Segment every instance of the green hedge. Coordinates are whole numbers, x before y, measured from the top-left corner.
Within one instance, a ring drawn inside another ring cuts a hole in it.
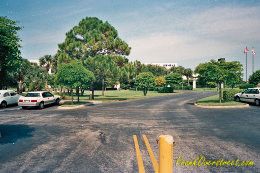
[[[243,89],[254,88],[256,86],[253,84],[242,84],[238,87],[241,89]]]
[[[193,86],[191,85],[187,86],[183,86],[185,87],[182,89],[187,90],[193,90]]]
[[[232,89],[228,90],[224,90],[223,93],[223,100],[226,101],[233,101],[234,100],[234,96],[236,93],[240,93],[244,90],[240,89]]]
[[[156,89],[158,93],[173,93],[173,88],[169,87],[157,87]]]

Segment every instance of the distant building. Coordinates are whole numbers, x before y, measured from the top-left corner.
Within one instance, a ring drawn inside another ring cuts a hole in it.
[[[150,64],[153,65],[157,65],[163,67],[167,68],[165,69],[170,69],[172,67],[177,67],[178,66],[177,63],[143,63],[146,65]]]
[[[40,65],[39,60],[29,60],[29,62],[33,63],[37,63],[35,64]]]

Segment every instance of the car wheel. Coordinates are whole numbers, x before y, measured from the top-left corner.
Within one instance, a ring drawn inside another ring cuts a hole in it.
[[[39,107],[39,109],[43,109],[44,107],[44,102],[40,102]]]
[[[28,107],[26,106],[22,106],[22,109],[26,109]]]
[[[235,100],[236,102],[240,102],[241,101],[239,97],[237,96],[236,98],[235,96]]]
[[[55,104],[58,105],[60,104],[60,99],[59,98],[57,99],[56,100]]]
[[[260,100],[258,98],[257,100],[256,98],[255,103],[256,106],[260,106]]]
[[[7,106],[7,104],[4,100],[1,104],[2,109],[3,108],[6,108]]]

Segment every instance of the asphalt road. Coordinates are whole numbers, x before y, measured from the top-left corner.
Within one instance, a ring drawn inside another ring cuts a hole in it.
[[[260,148],[260,107],[252,106],[248,108],[224,109],[208,109],[195,107],[192,102],[200,98],[214,94],[207,92],[188,92],[186,93],[145,99],[130,101],[99,104],[78,109],[64,110],[60,109],[56,106],[50,107],[43,110],[21,110],[15,107],[0,110],[0,128],[3,136],[0,140],[0,172],[93,172],[138,172],[138,168],[133,138],[133,134],[137,136],[146,172],[153,172],[152,163],[141,135],[145,134],[157,159],[159,155],[156,139],[160,134],[168,134],[172,135],[176,143],[174,147],[174,166],[179,157],[183,156],[182,161],[192,161],[197,157],[205,156],[206,160],[215,161],[223,159],[227,161],[239,160],[254,161],[254,166],[182,166],[178,165],[174,167],[174,172],[260,172],[260,162],[259,158]]]

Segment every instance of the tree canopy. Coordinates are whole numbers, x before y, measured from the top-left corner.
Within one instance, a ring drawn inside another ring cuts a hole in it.
[[[211,62],[203,63],[199,64],[195,69],[195,73],[199,73],[199,77],[201,77],[208,83],[214,82],[218,84],[219,86],[219,100],[221,104],[221,94],[222,96],[221,89],[221,84],[224,83],[230,82],[235,83],[239,81],[242,76],[242,65],[237,61],[227,62],[224,60],[219,61],[211,60],[209,61]]]
[[[109,80],[110,82],[115,84],[119,79],[119,69],[117,65],[113,60],[112,56],[108,55],[109,56],[101,55],[97,55],[97,56],[86,59],[84,63],[87,69],[92,70],[95,75],[97,78],[101,80],[102,84],[102,96],[104,96],[105,84],[105,82]]]
[[[150,72],[142,72],[144,73],[139,73],[141,74],[137,75],[135,83],[136,83],[137,87],[143,90],[144,95],[145,97],[147,93],[149,88],[152,88],[156,85],[155,80],[155,76]]]
[[[168,86],[168,85],[172,88],[176,87],[177,86],[182,84],[183,78],[182,80],[182,75],[178,73],[171,73],[165,76],[166,85]]]
[[[63,85],[71,88],[72,91],[73,86],[74,87],[79,87],[86,84],[90,84],[91,82],[95,80],[94,74],[90,71],[84,68],[84,67],[80,61],[74,60],[67,64],[64,63],[59,65],[57,70],[56,81],[57,82]],[[72,99],[72,103],[73,101],[73,92],[71,91]],[[79,95],[78,97],[78,102],[79,100]]]
[[[131,49],[126,42],[119,38],[117,30],[111,25],[107,21],[105,22],[95,17],[87,17],[80,21],[78,25],[73,27],[70,31],[66,33],[66,38],[63,43],[59,44],[59,48],[58,53],[60,55],[60,59],[66,61],[69,59],[82,59],[84,60],[89,57],[93,57],[100,54],[105,55],[111,54],[118,55],[129,55]]]
[[[258,70],[254,72],[249,78],[249,83],[251,84],[258,85],[260,82],[260,70]]]
[[[21,28],[20,26],[17,26],[17,22],[11,20],[6,17],[1,17],[0,15],[0,77],[1,75],[0,82],[0,89],[7,85],[8,82],[7,73],[16,70],[20,65],[20,59],[21,61],[20,52],[20,43],[19,45],[20,39],[17,33]]]

